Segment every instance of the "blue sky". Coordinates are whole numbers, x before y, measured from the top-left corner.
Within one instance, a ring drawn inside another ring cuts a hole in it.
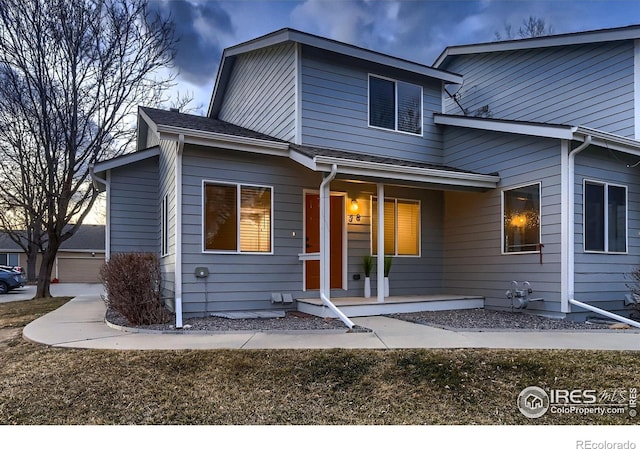
[[[398,1],[366,0],[284,0],[274,1],[246,0],[230,1],[184,0],[153,0],[154,6],[164,13],[172,12],[180,38],[175,63],[179,70],[178,89],[181,93],[193,93],[195,106],[202,105],[205,112],[211,94],[221,54],[223,49],[285,27],[289,27],[430,65],[446,46],[481,42],[494,41],[496,31],[504,31],[505,25],[510,24],[516,31],[526,17],[533,16],[544,19],[556,34],[640,24],[640,2],[636,0],[565,0],[543,1],[517,0],[402,0]]]

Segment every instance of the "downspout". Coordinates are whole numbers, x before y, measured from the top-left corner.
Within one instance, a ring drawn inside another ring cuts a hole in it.
[[[568,174],[567,178],[568,186],[568,208],[567,227],[568,247],[567,256],[568,260],[567,267],[567,273],[568,279],[567,286],[568,290],[567,301],[561,304],[561,312],[566,313],[570,313],[570,307],[569,303],[574,299],[575,293],[575,200],[575,160],[576,156],[590,145],[592,141],[592,137],[588,135],[583,143],[572,151],[569,148],[568,161]]]
[[[320,295],[322,303],[338,316],[343,323],[351,329],[355,324],[330,301],[330,227],[329,223],[330,199],[330,195],[329,184],[335,177],[337,173],[337,164],[333,164],[330,172],[323,180],[320,186]]]
[[[175,232],[175,266],[174,270],[175,290],[175,309],[176,321],[175,326],[178,330],[183,327],[182,310],[182,160],[184,145],[184,135],[180,133],[177,144],[175,164],[175,199],[176,203]]]
[[[569,152],[568,165],[568,180],[569,185],[568,194],[568,247],[568,289],[567,302],[561,303],[561,311],[568,314],[571,310],[570,303],[579,307],[632,326],[640,328],[640,323],[622,316],[593,306],[582,302],[575,299],[575,199],[575,159],[577,155],[588,147],[592,142],[592,138],[589,134],[583,143],[573,150]]]
[[[111,252],[110,247],[110,230],[111,226],[110,213],[111,186],[110,177],[110,171],[107,171],[107,178],[105,179],[98,177],[95,173],[93,163],[89,167],[90,175],[94,183],[94,188],[97,183],[105,185],[105,189],[107,198],[106,210],[105,239],[105,261],[109,261]]]

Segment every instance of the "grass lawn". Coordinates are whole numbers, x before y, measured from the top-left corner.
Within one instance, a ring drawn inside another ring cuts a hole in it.
[[[549,389],[588,389],[600,391],[640,386],[640,353],[587,351],[445,350],[279,350],[135,351],[79,350],[51,348],[25,342],[16,330],[47,311],[60,306],[67,299],[53,299],[0,304],[0,424],[208,424],[338,424],[639,424],[639,418],[609,414],[601,415],[547,414],[537,419],[527,419],[517,410],[516,399],[522,388],[533,385]]]

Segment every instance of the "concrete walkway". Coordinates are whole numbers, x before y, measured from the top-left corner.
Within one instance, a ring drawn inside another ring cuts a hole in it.
[[[374,330],[370,333],[348,333],[340,331],[306,332],[229,332],[210,334],[169,334],[126,332],[110,328],[104,323],[105,305],[97,294],[77,297],[53,312],[37,319],[24,328],[23,336],[30,341],[56,347],[135,350],[218,349],[307,349],[352,348],[386,349],[393,348],[501,348],[524,349],[559,349],[640,350],[640,333],[632,330],[567,332],[561,331],[523,331],[457,332],[402,321],[386,317],[366,317],[353,319],[356,324]]]

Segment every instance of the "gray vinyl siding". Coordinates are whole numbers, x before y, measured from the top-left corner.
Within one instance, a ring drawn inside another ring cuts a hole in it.
[[[186,145],[183,162],[183,260],[182,270],[183,288],[183,311],[185,317],[203,315],[207,312],[236,310],[263,310],[275,308],[271,303],[271,292],[288,293],[298,297],[302,289],[303,266],[297,255],[303,251],[303,187],[318,189],[321,181],[320,174],[312,174],[288,159],[271,156],[240,153]],[[274,254],[223,254],[203,253],[203,219],[202,214],[203,180],[273,186]],[[209,278],[199,279],[195,277],[195,269],[202,266],[209,268]]]
[[[472,115],[480,108],[488,106],[492,118],[587,126],[628,137],[634,137],[634,45],[632,41],[621,41],[595,44],[460,56],[455,57],[446,69],[463,75],[465,79],[464,85],[459,92],[460,102]],[[446,113],[461,114],[460,108],[450,99],[445,99]]]
[[[163,198],[167,194],[168,202],[168,250],[166,255],[160,257],[160,267],[162,274],[162,296],[169,309],[174,310],[175,304],[175,267],[176,245],[176,214],[175,181],[175,168],[177,143],[172,141],[162,141],[160,145],[159,168],[158,195],[157,212],[160,217]],[[157,250],[159,255],[160,244],[159,243]],[[158,240],[159,242],[161,237],[159,233]],[[161,218],[159,222],[159,228],[161,225]]]
[[[158,252],[159,216],[157,207],[158,201],[158,160],[156,157],[111,170],[110,179],[111,183],[110,192],[110,237],[112,253],[131,252]]]
[[[202,315],[214,311],[283,309],[282,305],[271,305],[271,292],[288,293],[294,298],[318,298],[318,290],[303,291],[303,265],[298,256],[304,249],[304,190],[317,191],[321,182],[320,174],[311,172],[287,159],[273,156],[253,155],[187,145],[185,149],[183,164],[183,310],[186,317]],[[273,186],[274,254],[226,254],[204,253],[202,249],[202,180]],[[420,200],[422,205],[422,258],[396,257],[391,272],[390,291],[395,295],[439,292],[442,286],[442,192],[388,187],[385,196]],[[361,221],[347,225],[347,290],[332,289],[331,296],[363,296],[364,276],[362,269],[362,257],[370,252],[370,197],[376,190],[375,186],[334,181],[331,186],[332,191],[346,193],[346,201],[356,198],[361,206]],[[205,279],[195,278],[195,268],[204,266],[209,269],[210,276]],[[360,274],[361,280],[353,280],[353,274]],[[373,294],[376,290],[374,274],[373,279]]]
[[[510,304],[505,296],[505,291],[511,287],[511,281],[529,281],[534,291],[534,297],[543,297],[545,301],[530,304],[529,309],[558,312],[560,308],[561,212],[560,141],[499,133],[449,128],[445,132],[446,149],[445,163],[477,172],[498,172],[501,178],[498,188],[484,192],[446,192],[444,204],[444,291],[454,294],[483,295],[486,299],[485,304],[487,308],[509,308]],[[541,182],[541,230],[544,247],[542,265],[538,253],[520,254],[502,254],[502,190]]]
[[[629,281],[628,274],[640,265],[640,185],[637,168],[628,168],[627,164],[632,165],[637,163],[637,158],[626,156],[619,153],[589,150],[583,152],[576,157],[575,195],[576,199],[575,218],[575,299],[597,306],[620,310],[625,296],[629,291],[626,285]],[[584,249],[583,183],[585,179],[626,186],[628,206],[628,254],[608,254],[586,253]]]
[[[425,78],[413,78],[406,73],[364,64],[358,65],[354,62],[335,57],[330,57],[304,47],[302,53],[301,71],[302,121],[302,144],[372,154],[438,164],[441,163],[441,136],[433,122],[432,113],[441,111],[441,82]],[[423,86],[423,136],[377,129],[368,127],[368,74],[386,77]]]
[[[289,43],[264,49],[241,55],[236,58],[219,116],[222,120],[285,140],[293,142],[295,138],[296,68],[296,52],[294,44]]]

